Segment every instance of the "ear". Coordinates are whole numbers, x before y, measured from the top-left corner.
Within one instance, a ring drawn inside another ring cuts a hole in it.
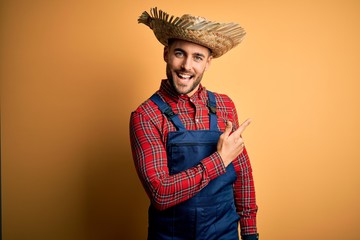
[[[166,63],[168,62],[168,56],[169,48],[170,47],[166,46],[164,48],[163,54],[163,58]]]
[[[212,59],[214,58],[212,57],[214,56],[210,55],[207,60],[206,64],[205,69],[206,70],[210,67]]]

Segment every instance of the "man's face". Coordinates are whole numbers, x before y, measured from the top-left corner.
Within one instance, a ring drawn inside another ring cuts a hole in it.
[[[212,57],[210,54],[209,49],[200,45],[186,41],[180,40],[174,40],[169,46],[164,48],[164,59],[167,64],[166,71],[167,77],[170,83],[175,89],[179,94],[188,94],[186,95],[191,96],[196,92],[198,88],[204,73],[207,68],[210,64]]]

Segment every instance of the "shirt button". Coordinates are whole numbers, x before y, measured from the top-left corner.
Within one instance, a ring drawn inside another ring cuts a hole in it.
[[[195,120],[196,123],[199,123],[199,119],[197,117]]]

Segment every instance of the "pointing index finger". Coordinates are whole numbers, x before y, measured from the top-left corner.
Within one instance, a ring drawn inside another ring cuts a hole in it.
[[[247,127],[251,122],[251,119],[248,119],[244,121],[239,127],[236,131],[236,132],[239,136],[240,137],[243,132],[244,132]]]

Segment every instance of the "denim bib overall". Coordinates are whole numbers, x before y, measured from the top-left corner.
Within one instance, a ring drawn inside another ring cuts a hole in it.
[[[149,219],[148,240],[238,240],[238,223],[239,217],[235,209],[233,189],[233,184],[237,177],[233,166],[231,163],[226,169],[226,173],[209,182],[209,184],[193,197],[177,205],[163,211],[156,210],[151,204],[149,208]],[[212,92],[208,91],[208,102],[210,122],[210,130],[186,130],[179,118],[172,110],[169,105],[162,100],[156,93],[150,98],[176,127],[177,131],[168,133],[168,138],[166,146],[168,161],[168,166],[170,175],[176,174],[199,164],[200,161],[214,153],[217,149],[217,144],[219,137],[222,133],[218,129],[217,125],[216,106],[215,96]]]

